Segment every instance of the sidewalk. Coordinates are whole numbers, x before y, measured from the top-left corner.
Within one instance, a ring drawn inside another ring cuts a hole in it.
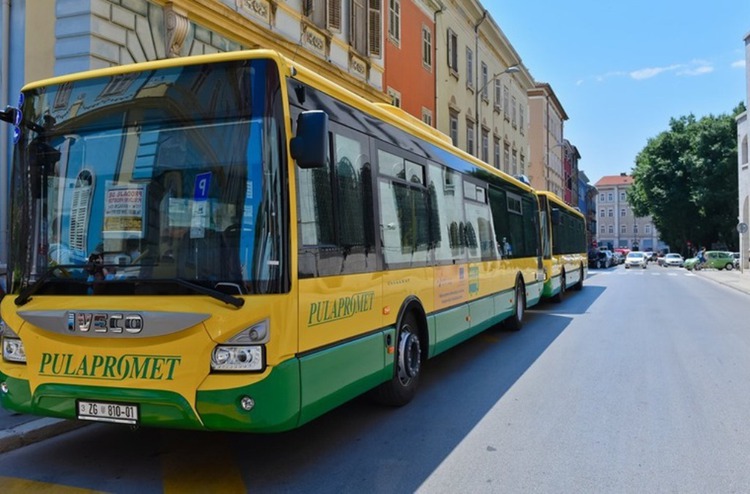
[[[39,417],[11,412],[0,407],[0,454],[73,430],[88,424],[88,422]]]
[[[750,270],[746,269],[743,273],[739,270],[733,270],[729,271],[725,270],[705,269],[700,271],[692,271],[695,275],[703,277],[745,293],[750,295]]]

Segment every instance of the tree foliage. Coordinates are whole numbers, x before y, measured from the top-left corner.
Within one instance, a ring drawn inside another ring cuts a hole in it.
[[[692,115],[670,119],[670,129],[648,140],[647,144],[637,156],[633,173],[634,183],[628,193],[628,201],[637,217],[651,215],[661,238],[673,250],[689,255],[696,247],[722,245],[731,250],[737,250],[738,236],[736,231],[738,208],[737,131],[735,116],[746,109],[741,102],[731,115],[707,116],[698,120]]]

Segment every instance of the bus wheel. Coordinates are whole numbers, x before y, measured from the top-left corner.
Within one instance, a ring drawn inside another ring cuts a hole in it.
[[[514,312],[510,317],[505,320],[505,328],[511,331],[519,331],[523,325],[525,306],[525,296],[523,284],[520,280],[517,280],[514,292]]]
[[[579,280],[573,287],[574,290],[578,291],[582,290],[584,281],[584,269],[582,265],[579,270],[580,271],[579,276]]]
[[[403,406],[412,400],[416,393],[421,370],[422,358],[422,352],[418,325],[417,320],[413,312],[405,314],[398,331],[395,361],[395,371],[392,378],[375,389],[375,397],[381,403],[393,406]]]
[[[565,271],[563,270],[560,275],[560,289],[557,294],[552,297],[551,300],[556,303],[560,303],[563,299],[566,288],[566,280]]]

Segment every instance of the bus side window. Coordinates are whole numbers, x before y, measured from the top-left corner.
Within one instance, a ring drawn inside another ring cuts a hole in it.
[[[331,128],[329,152],[332,156],[325,167],[309,170],[298,169],[298,205],[300,241],[299,246],[299,274],[301,278],[374,271],[375,263],[371,170],[367,150],[367,139],[356,134],[339,131],[333,123]]]

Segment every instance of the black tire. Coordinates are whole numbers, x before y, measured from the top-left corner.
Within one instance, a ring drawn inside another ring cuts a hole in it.
[[[514,313],[508,318],[504,322],[505,329],[512,331],[519,331],[523,326],[525,310],[526,306],[524,285],[521,280],[517,280],[514,290]]]
[[[557,294],[550,298],[553,302],[558,303],[562,302],[565,294],[566,288],[566,281],[565,272],[563,269],[560,276],[560,284],[561,282],[560,290]]]
[[[730,271],[734,268],[733,263],[728,263],[725,267],[726,270]]]
[[[413,312],[408,312],[403,317],[396,336],[396,343],[394,369],[394,374],[391,379],[374,389],[374,396],[376,400],[383,404],[391,406],[402,406],[410,402],[416,394],[422,367],[422,354],[419,327],[416,317]]]
[[[580,275],[579,280],[572,288],[577,291],[578,291],[582,290],[584,281],[584,268],[581,264],[579,271],[580,271]]]

